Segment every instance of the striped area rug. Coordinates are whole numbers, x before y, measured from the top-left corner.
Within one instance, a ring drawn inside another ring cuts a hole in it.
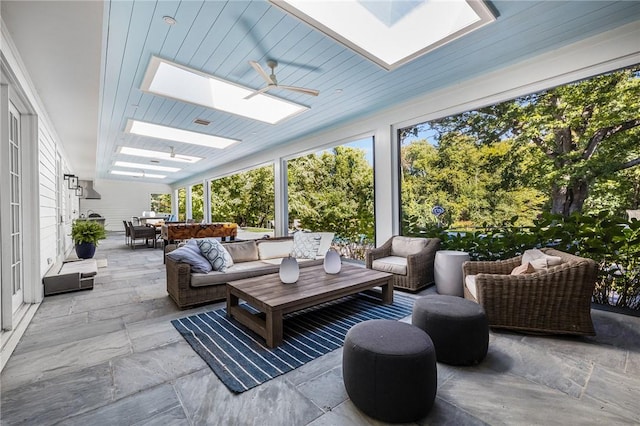
[[[284,321],[284,343],[273,349],[266,347],[263,339],[233,319],[227,318],[224,308],[171,321],[174,326],[232,392],[240,393],[259,385],[271,379],[301,366],[342,346],[347,332],[352,326],[360,322],[372,319],[401,319],[411,314],[414,298],[395,294],[393,305],[382,305],[375,298],[362,293],[286,315]]]

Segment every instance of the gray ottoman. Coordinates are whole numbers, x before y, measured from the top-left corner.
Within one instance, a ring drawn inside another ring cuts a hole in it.
[[[371,320],[357,324],[348,331],[345,339],[343,353],[343,379],[348,394],[353,404],[370,417],[386,422],[398,423],[415,421],[423,417],[430,411],[435,399],[437,383],[436,357],[432,341],[426,333],[410,324],[389,320]]]
[[[473,365],[482,361],[487,354],[489,338],[489,325],[483,308],[477,303],[456,296],[440,295],[428,295],[417,300],[413,306],[412,324],[420,328],[429,334],[435,347],[438,361],[453,365]]]

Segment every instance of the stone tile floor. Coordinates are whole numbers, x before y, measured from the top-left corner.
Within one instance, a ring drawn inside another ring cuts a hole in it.
[[[341,378],[341,350],[337,350],[239,396],[230,392],[170,324],[171,319],[224,306],[220,303],[185,311],[178,310],[166,294],[162,249],[128,248],[121,233],[114,233],[98,247],[96,258],[106,258],[109,266],[100,269],[93,290],[46,297],[1,375],[0,417],[3,425],[23,424],[32,425],[66,424],[77,425],[376,425],[380,423],[360,413],[348,399]],[[439,424],[462,425],[640,424],[640,318],[593,310],[597,336],[592,338],[540,337],[492,331],[488,356],[480,365],[473,367],[453,367],[438,363],[438,388],[436,402],[429,415],[415,423],[421,425]],[[432,287],[421,294],[434,292]]]

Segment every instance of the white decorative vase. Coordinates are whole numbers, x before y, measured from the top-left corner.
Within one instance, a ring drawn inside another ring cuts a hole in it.
[[[296,258],[292,257],[288,257],[283,259],[280,265],[279,274],[280,279],[284,284],[294,283],[298,280],[299,276],[299,266]]]
[[[337,251],[331,249],[327,251],[327,252],[324,258],[324,269],[326,273],[331,274],[338,274],[341,269],[341,260],[340,256]]]

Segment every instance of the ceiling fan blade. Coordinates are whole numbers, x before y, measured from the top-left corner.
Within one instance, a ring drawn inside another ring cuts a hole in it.
[[[246,100],[250,99],[259,94],[265,93],[265,92],[269,90],[273,87],[275,87],[275,86],[271,84],[261,89],[255,91],[244,98]]]
[[[266,82],[268,84],[275,84],[267,73],[260,65],[260,64],[254,61],[249,61],[249,63],[260,75]]]
[[[290,86],[287,86],[279,85],[278,88],[285,89],[302,93],[314,96],[318,96],[320,92],[318,90],[306,88]]]

